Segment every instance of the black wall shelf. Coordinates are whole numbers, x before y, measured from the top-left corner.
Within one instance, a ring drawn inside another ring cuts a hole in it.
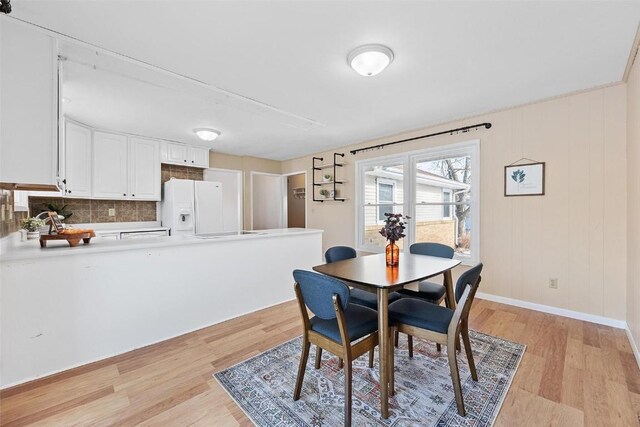
[[[313,157],[312,161],[313,183],[313,201],[322,203],[327,200],[339,201],[344,202],[346,198],[337,197],[338,185],[343,185],[346,181],[337,179],[336,172],[338,168],[343,167],[346,163],[338,161],[338,157],[344,158],[345,153],[333,153],[333,163],[323,165],[323,157]],[[333,197],[329,198],[316,198],[316,187],[321,188],[330,185],[333,187]],[[327,182],[322,182],[322,171],[330,168],[333,170],[332,180]],[[321,171],[320,182],[316,181],[316,171]]]

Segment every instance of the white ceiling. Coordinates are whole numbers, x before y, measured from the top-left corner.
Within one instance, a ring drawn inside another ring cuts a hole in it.
[[[98,1],[14,0],[12,16],[205,83],[203,85],[158,76],[139,79],[139,70],[116,73],[107,64],[97,70],[69,61],[69,111],[87,99],[85,108],[75,108],[102,127],[186,142],[197,142],[190,129],[207,125],[222,131],[222,136],[211,145],[215,151],[283,160],[476,114],[621,80],[640,18],[640,1],[497,2],[403,1]],[[380,76],[362,78],[345,64],[349,50],[366,43],[382,43],[394,50],[395,60]]]

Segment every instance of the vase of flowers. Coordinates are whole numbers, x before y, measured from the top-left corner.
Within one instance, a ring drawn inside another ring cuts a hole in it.
[[[388,243],[385,249],[387,266],[394,266],[398,265],[399,259],[399,248],[396,243],[398,241],[406,235],[404,233],[406,222],[411,217],[407,216],[403,216],[403,214],[385,213],[384,225],[380,231],[380,234],[387,239]]]
[[[40,228],[45,226],[45,222],[41,219],[34,217],[26,218],[21,221],[21,228],[27,231],[27,240],[38,239],[39,237],[39,228]]]

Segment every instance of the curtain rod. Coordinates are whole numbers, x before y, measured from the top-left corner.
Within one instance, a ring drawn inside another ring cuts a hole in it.
[[[426,138],[447,134],[459,133],[460,132],[465,133],[471,130],[476,130],[481,127],[488,129],[492,127],[491,123],[487,122],[463,127],[420,136],[376,145],[363,148],[356,149],[349,152],[353,155],[359,152],[371,150],[376,149],[381,149],[388,146],[411,141]]]

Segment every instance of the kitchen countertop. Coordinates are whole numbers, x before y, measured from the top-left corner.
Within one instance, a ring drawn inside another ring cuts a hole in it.
[[[116,251],[148,249],[159,249],[176,246],[213,244],[232,241],[274,238],[293,235],[322,233],[323,230],[316,229],[288,228],[284,229],[256,230],[248,234],[209,236],[201,236],[187,235],[150,237],[145,239],[115,240],[97,237],[93,238],[90,244],[81,244],[76,247],[69,247],[66,241],[54,242],[49,242],[46,248],[40,248],[38,239],[21,242],[19,240],[20,234],[18,233],[7,238],[8,242],[3,242],[2,249],[0,253],[0,263],[15,261],[32,261],[45,257],[68,256],[72,255],[100,253]]]

